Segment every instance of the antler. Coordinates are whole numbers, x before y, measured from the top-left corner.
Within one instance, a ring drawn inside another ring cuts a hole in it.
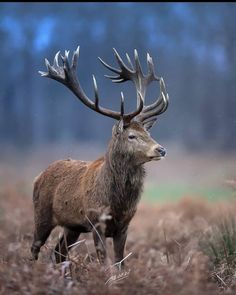
[[[59,64],[58,59],[60,51],[55,55],[53,65],[50,65],[49,61],[45,58],[45,63],[48,71],[46,72],[38,71],[42,76],[50,78],[55,80],[63,84],[69,88],[83,103],[91,109],[99,113],[104,115],[118,120],[122,119],[126,122],[129,122],[142,111],[143,107],[143,100],[141,92],[137,89],[137,95],[139,99],[139,103],[136,110],[128,114],[124,114],[124,97],[121,91],[121,108],[120,112],[113,111],[99,106],[99,99],[97,83],[94,74],[93,76],[93,80],[95,96],[95,101],[90,100],[81,87],[76,75],[77,67],[77,63],[79,55],[79,46],[75,52],[73,53],[71,66],[69,63],[69,51],[65,51],[65,56],[60,55],[62,60],[63,65],[61,67]]]
[[[140,104],[140,100],[145,101],[146,90],[149,84],[154,81],[158,81],[160,84],[160,95],[154,103],[148,106],[144,106],[141,112],[136,116],[135,120],[143,123],[146,128],[147,129],[151,128],[157,119],[157,116],[166,111],[169,101],[169,97],[165,87],[164,81],[162,77],[157,77],[155,74],[153,61],[150,55],[147,52],[147,58],[148,74],[144,75],[142,71],[137,51],[135,48],[134,52],[135,64],[135,69],[127,52],[126,55],[130,68],[127,67],[118,53],[115,48],[113,49],[118,63],[121,69],[114,68],[106,63],[100,58],[99,59],[103,65],[113,72],[117,74],[117,76],[112,76],[104,75],[111,80],[116,83],[121,83],[130,80],[134,82],[137,92],[137,104]]]
[[[136,120],[143,123],[146,129],[150,129],[156,121],[157,120],[157,116],[165,112],[168,107],[169,103],[169,96],[166,90],[165,84],[163,78],[160,78],[160,95],[156,101],[152,104],[147,106],[144,106],[142,111],[140,113],[136,118]]]

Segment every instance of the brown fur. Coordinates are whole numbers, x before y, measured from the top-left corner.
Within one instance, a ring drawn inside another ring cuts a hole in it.
[[[143,164],[155,157],[160,156],[157,150],[160,146],[151,138],[149,134],[140,123],[133,122],[121,130],[119,124],[114,125],[112,138],[105,156],[100,158],[93,162],[88,162],[76,160],[61,160],[53,163],[43,172],[36,179],[34,185],[33,200],[34,204],[35,224],[35,228],[34,239],[31,250],[34,258],[37,259],[40,248],[45,242],[53,228],[58,225],[65,227],[65,235],[56,247],[56,262],[64,260],[67,253],[66,243],[71,244],[77,240],[81,232],[88,232],[92,231],[97,252],[100,261],[104,261],[106,256],[105,237],[113,237],[115,257],[116,262],[122,260],[127,233],[128,226],[136,211],[137,204],[140,198],[143,185],[144,171]],[[105,228],[102,227],[101,216],[104,212],[112,218],[105,220]],[[129,138],[131,133],[136,136],[135,140]],[[60,248],[62,257],[57,253]]]

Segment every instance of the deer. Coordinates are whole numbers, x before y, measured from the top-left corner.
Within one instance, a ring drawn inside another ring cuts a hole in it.
[[[77,77],[77,67],[80,46],[73,53],[71,61],[69,61],[69,51],[66,50],[64,55],[60,55],[60,51],[56,53],[52,66],[46,58],[45,61],[47,72],[39,71],[40,75],[55,80],[69,88],[80,101],[93,111],[116,120],[112,130],[112,135],[106,153],[95,161],[85,161],[69,159],[55,161],[35,179],[33,191],[34,221],[34,236],[31,251],[33,260],[37,260],[40,250],[55,227],[60,226],[64,229],[64,233],[57,244],[54,251],[56,264],[66,260],[69,246],[75,244],[81,233],[92,233],[98,261],[103,265],[107,260],[106,238],[112,238],[115,264],[121,262],[124,268],[124,253],[129,225],[137,210],[137,206],[142,194],[145,175],[145,169],[144,164],[151,161],[157,161],[165,157],[167,151],[151,137],[149,131],[156,121],[159,115],[165,112],[169,104],[169,98],[163,78],[156,76],[152,57],[147,52],[147,62],[148,74],[143,74],[137,50],[134,50],[134,61],[126,54],[129,67],[123,60],[115,48],[113,48],[115,57],[119,67],[115,68],[99,57],[100,62],[116,75],[104,75],[115,83],[130,81],[135,85],[137,107],[129,113],[125,113],[124,106],[124,95],[121,91],[120,111],[116,111],[100,106],[98,90],[96,79],[93,74],[94,100],[90,99],[83,90]],[[160,93],[153,103],[145,106],[145,98],[147,87],[153,82],[159,82]],[[59,54],[61,59],[59,64]]]

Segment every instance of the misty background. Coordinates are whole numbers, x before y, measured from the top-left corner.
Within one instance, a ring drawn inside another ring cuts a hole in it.
[[[85,92],[93,99],[92,73],[96,75],[101,101],[101,106],[119,110],[120,100],[120,91],[124,91],[126,112],[136,107],[135,90],[131,82],[116,85],[102,75],[111,73],[102,66],[97,57],[99,56],[112,65],[117,66],[112,48],[115,47],[124,59],[126,51],[133,61],[135,48],[137,48],[144,73],[146,69],[146,53],[149,52],[153,58],[157,75],[164,77],[170,100],[169,109],[160,116],[158,121],[151,130],[152,135],[162,143],[166,141],[190,150],[200,150],[211,149],[223,151],[235,149],[236,145],[236,102],[235,98],[236,88],[236,3],[94,3],[0,3],[0,61],[1,65],[0,78],[0,138],[1,146],[11,145],[21,149],[49,143],[63,143],[90,142],[107,143],[111,135],[111,130],[114,120],[103,116],[87,108],[64,86],[53,80],[41,77],[37,72],[46,70],[44,62],[45,56],[52,63],[54,56],[59,49],[62,53],[66,50],[74,51],[80,44],[80,56],[78,64],[78,77]],[[159,94],[159,89],[153,85],[148,91],[147,103],[151,103]]]

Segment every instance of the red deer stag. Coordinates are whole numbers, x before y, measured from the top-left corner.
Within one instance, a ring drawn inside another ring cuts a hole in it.
[[[69,51],[65,51],[65,56],[61,55],[62,66],[58,64],[59,51],[55,56],[53,66],[45,59],[47,72],[39,72],[42,76],[50,78],[62,83],[70,89],[80,101],[94,111],[119,121],[113,126],[112,135],[107,151],[104,156],[92,162],[88,162],[77,160],[60,160],[53,163],[35,179],[33,197],[35,224],[34,239],[31,249],[33,259],[37,259],[40,249],[56,225],[64,227],[64,235],[56,246],[55,251],[56,263],[65,260],[67,253],[68,245],[75,243],[81,233],[92,232],[97,255],[100,262],[105,262],[106,254],[105,237],[112,237],[116,262],[120,262],[123,258],[128,226],[136,211],[137,205],[142,191],[145,172],[143,164],[153,160],[159,160],[166,155],[166,150],[152,138],[148,131],[157,120],[157,116],[164,112],[168,106],[168,97],[163,79],[156,76],[152,59],[148,53],[147,57],[148,75],[143,75],[137,51],[134,51],[134,66],[126,53],[128,62],[130,67],[127,66],[114,48],[115,57],[120,68],[114,68],[109,65],[99,58],[102,64],[117,75],[113,76],[105,76],[118,83],[130,80],[135,84],[137,98],[137,108],[132,112],[124,113],[124,97],[121,91],[121,108],[118,112],[104,108],[99,105],[99,100],[97,84],[94,75],[93,80],[95,95],[94,102],[85,94],[76,76],[79,48],[73,53],[71,66],[69,62]],[[144,107],[145,94],[148,85],[155,81],[159,82],[160,88],[160,94],[154,103]],[[110,218],[105,219],[105,230],[102,226],[100,217],[105,207]]]

